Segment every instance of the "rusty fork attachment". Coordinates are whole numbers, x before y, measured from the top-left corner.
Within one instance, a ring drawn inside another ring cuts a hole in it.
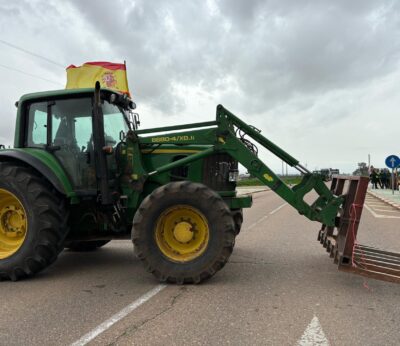
[[[377,248],[359,244],[357,241],[357,234],[364,203],[369,180],[367,177],[348,176],[333,176],[331,187],[331,192],[337,196],[345,196],[345,201],[339,215],[336,219],[336,226],[334,227],[323,225],[318,234],[318,239],[323,246],[338,265],[338,270],[349,272],[376,279],[386,281],[400,283],[400,254],[381,250]]]

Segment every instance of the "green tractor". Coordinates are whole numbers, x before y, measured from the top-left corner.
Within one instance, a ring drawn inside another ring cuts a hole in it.
[[[0,149],[0,278],[16,280],[33,275],[50,265],[64,248],[75,250],[94,250],[114,239],[132,239],[137,256],[148,271],[154,274],[158,280],[175,283],[198,283],[212,276],[225,265],[232,251],[243,220],[242,209],[252,206],[251,196],[237,197],[236,190],[239,162],[308,219],[321,222],[329,231],[340,226],[340,213],[347,198],[328,188],[319,174],[312,174],[295,159],[261,135],[259,130],[246,124],[223,107],[218,105],[216,120],[200,123],[138,130],[139,120],[134,111],[135,105],[126,95],[107,89],[102,89],[97,82],[95,88],[53,91],[23,95],[18,103],[14,149]],[[256,146],[248,136],[303,173],[303,181],[292,188],[283,183],[258,157]],[[317,200],[311,204],[304,202],[304,196],[313,190],[317,193]],[[349,254],[341,252],[339,245],[337,256],[344,265]]]
[[[137,256],[146,263],[146,267],[160,279],[177,282],[197,282],[212,275],[225,264],[233,248],[235,235],[239,233],[243,218],[242,208],[252,205],[249,197],[237,198],[235,190],[239,164],[227,154],[215,153],[193,163],[177,165],[159,174],[153,174],[158,167],[165,167],[207,150],[211,146],[197,144],[198,137],[194,135],[161,136],[145,138],[142,144],[137,132],[139,121],[137,115],[133,113],[134,103],[124,95],[99,88],[92,89],[63,90],[25,95],[19,100],[14,148],[0,151],[0,278],[15,280],[31,275],[43,269],[53,262],[64,248],[75,250],[93,250],[106,244],[113,239],[131,239],[135,242]],[[179,144],[171,144],[173,136]]]

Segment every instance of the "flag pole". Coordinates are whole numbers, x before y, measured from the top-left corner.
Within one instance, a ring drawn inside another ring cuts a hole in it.
[[[127,86],[128,96],[131,97],[130,90],[129,92],[129,87],[128,83],[127,74],[126,62],[124,59],[125,72],[126,86]]]

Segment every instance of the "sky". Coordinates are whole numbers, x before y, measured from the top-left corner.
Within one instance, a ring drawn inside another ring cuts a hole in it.
[[[384,167],[384,159],[391,154],[400,155],[400,2],[380,0],[314,0],[210,0],[204,1],[162,0],[114,0],[83,1],[79,0],[0,0],[0,143],[12,146],[16,110],[14,104],[24,93],[65,88],[66,79],[65,68],[71,64],[80,65],[89,61],[126,62],[130,89],[140,115],[142,128],[214,120],[216,105],[221,104],[248,123],[260,129],[264,135],[295,157],[310,170],[325,168],[339,168],[341,172],[352,173],[360,162],[368,162],[368,154],[374,167]],[[277,174],[282,172],[282,162],[260,148],[260,156]]]

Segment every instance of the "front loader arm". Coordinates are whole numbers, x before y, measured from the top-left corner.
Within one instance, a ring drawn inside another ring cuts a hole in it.
[[[304,175],[301,183],[291,188],[285,184],[282,180],[235,136],[231,134],[226,139],[225,144],[220,144],[221,150],[229,154],[246,168],[250,174],[256,177],[263,183],[269,187],[292,206],[301,214],[313,221],[317,221],[331,226],[335,226],[335,218],[344,199],[334,196],[326,186],[319,175],[308,174]],[[304,200],[304,196],[313,189],[319,194],[319,198],[311,205],[307,204]]]
[[[274,191],[302,214],[311,220],[320,222],[329,226],[334,226],[336,217],[344,199],[334,195],[325,184],[321,175],[309,173],[297,160],[270,141],[253,127],[248,125],[227,110],[219,104],[215,122],[208,122],[150,129],[136,131],[137,136],[137,153],[140,145],[155,145],[170,144],[181,145],[186,144],[209,145],[209,148],[163,166],[157,167],[154,171],[145,173],[145,177],[157,175],[216,153],[226,153],[246,167],[249,172]],[[238,129],[259,143],[291,166],[296,168],[305,175],[299,185],[290,188],[241,141],[235,134]],[[309,205],[304,200],[304,196],[312,190],[316,191],[319,197],[313,204]],[[150,136],[140,136],[149,133],[155,133]],[[141,169],[138,176],[142,175],[143,170]],[[137,163],[135,169],[139,168]]]
[[[219,151],[223,151],[228,153],[239,162],[248,169],[248,172],[257,178],[285,200],[301,214],[314,221],[318,221],[327,225],[334,226],[336,217],[344,199],[333,194],[325,184],[321,175],[309,173],[297,160],[270,141],[254,128],[248,125],[220,105],[217,108],[217,121],[219,124],[219,136],[223,138],[223,141],[219,141],[217,145]],[[304,173],[302,181],[294,187],[290,188],[241,141],[236,135],[236,130],[240,130],[287,163]],[[304,196],[314,189],[319,196],[313,204],[309,205],[304,200]]]

